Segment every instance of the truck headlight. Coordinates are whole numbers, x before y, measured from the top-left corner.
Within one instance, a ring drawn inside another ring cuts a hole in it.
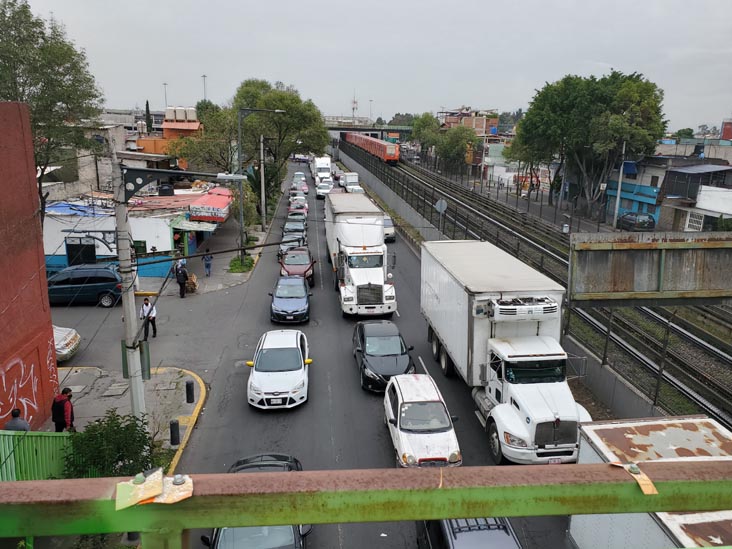
[[[528,447],[527,442],[523,439],[512,434],[506,431],[504,434],[504,440],[509,446],[520,447],[524,448]]]
[[[408,453],[404,453],[402,456],[402,462],[407,465],[409,466],[413,466],[417,464],[417,460],[416,459],[413,455]]]
[[[448,461],[451,463],[456,463],[461,462],[462,459],[460,451],[453,451],[449,456]]]
[[[387,295],[384,297],[385,301],[393,301],[395,300],[395,296],[393,295]]]
[[[349,297],[344,297],[343,301],[346,302],[352,302],[354,301],[354,297],[352,296],[347,296]]]

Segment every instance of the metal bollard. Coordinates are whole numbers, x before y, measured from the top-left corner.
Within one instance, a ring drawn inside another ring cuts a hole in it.
[[[187,380],[186,383],[186,402],[189,403],[193,403],[195,400],[194,388],[194,384],[193,380]]]
[[[180,443],[180,433],[179,422],[176,418],[176,420],[170,420],[170,442],[171,446],[178,446]]]

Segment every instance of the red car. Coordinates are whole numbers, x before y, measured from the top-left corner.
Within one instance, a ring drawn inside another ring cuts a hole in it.
[[[301,184],[300,190],[306,195],[309,193],[309,188],[307,183],[303,181]]]
[[[304,213],[307,217],[308,209],[307,204],[302,202],[296,201],[297,202],[290,203],[288,207],[288,214],[295,212],[299,212]]]
[[[314,277],[314,264],[316,263],[307,247],[296,247],[289,250],[280,258],[281,272],[281,276],[300,276],[306,279],[310,287],[313,287],[315,282]]]

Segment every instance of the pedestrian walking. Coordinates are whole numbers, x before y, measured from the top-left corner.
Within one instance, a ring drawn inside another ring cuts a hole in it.
[[[61,394],[57,395],[54,400],[52,406],[52,421],[55,423],[55,432],[61,432],[65,429],[68,431],[74,431],[74,416],[73,405],[71,402],[72,390],[67,387],[62,390]]]
[[[184,265],[179,264],[176,270],[176,280],[179,286],[180,292],[180,298],[184,298],[186,293],[186,286],[188,279],[188,274],[187,270]]]
[[[16,408],[11,411],[12,419],[5,423],[3,429],[9,431],[30,431],[30,425],[25,419],[21,418],[21,410]]]
[[[206,277],[210,277],[213,258],[213,255],[210,254],[210,251],[207,247],[206,252],[206,253],[202,258],[202,259],[204,263],[205,275]]]
[[[147,341],[149,332],[150,325],[152,326],[153,332],[153,338],[157,336],[156,317],[157,312],[155,306],[150,302],[149,298],[145,297],[140,310],[140,318],[144,323],[144,341]]]

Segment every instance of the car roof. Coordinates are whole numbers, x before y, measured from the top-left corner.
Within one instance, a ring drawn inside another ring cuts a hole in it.
[[[309,248],[300,246],[301,247],[297,247],[289,249],[286,253],[287,254],[309,254]]]
[[[391,379],[398,388],[402,395],[402,400],[408,402],[431,401],[443,401],[442,397],[434,381],[430,375],[426,374],[404,374],[391,377]]]
[[[373,320],[369,321],[361,321],[365,335],[376,336],[399,335],[399,329],[394,323],[386,320]]]
[[[448,519],[443,521],[449,534],[453,540],[460,540],[458,545],[467,549],[471,548],[494,547],[498,549],[508,549],[521,547],[510,524],[505,517],[493,518]]]
[[[262,337],[262,346],[266,348],[289,348],[298,346],[299,337],[302,332],[298,330],[274,330],[265,332]],[[303,278],[297,277],[301,280]]]
[[[86,270],[98,270],[100,269],[117,271],[117,266],[112,264],[81,264],[77,265],[69,266],[63,269],[63,271]]]

